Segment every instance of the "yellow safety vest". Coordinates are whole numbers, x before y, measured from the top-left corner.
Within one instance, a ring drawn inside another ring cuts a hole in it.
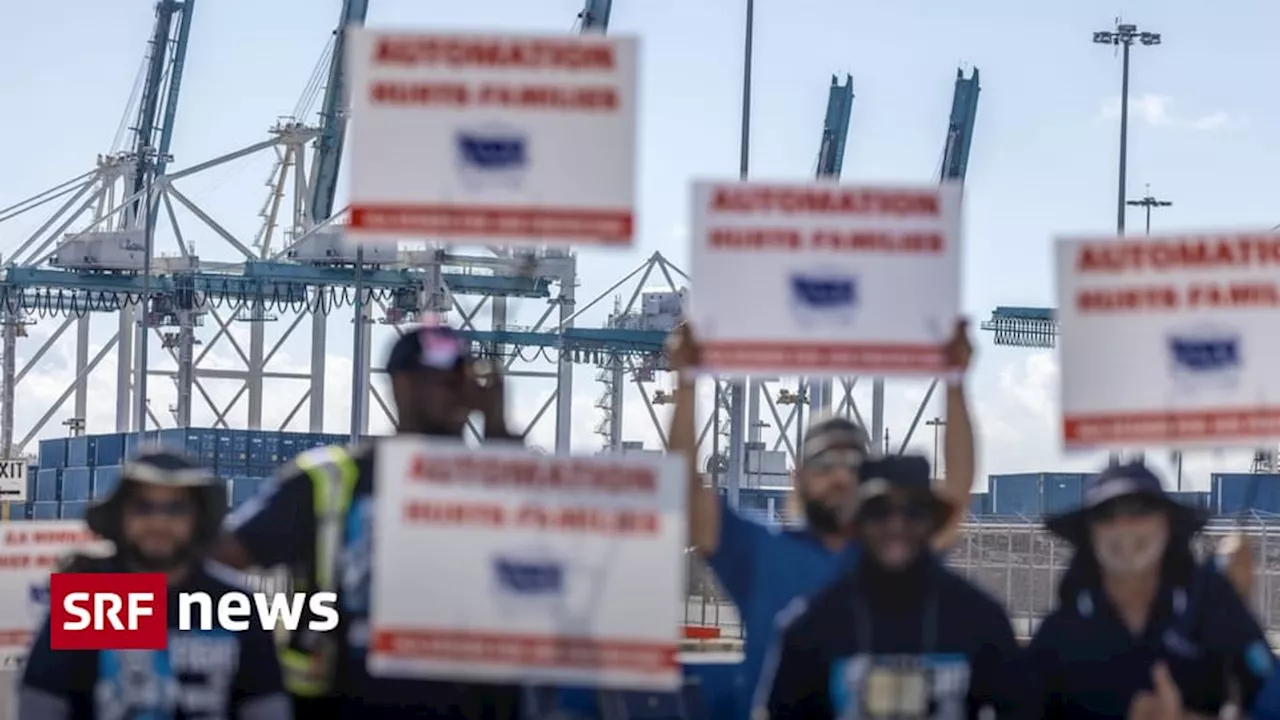
[[[351,506],[358,477],[358,468],[352,453],[346,447],[330,446],[307,451],[296,458],[295,463],[312,481],[316,529],[314,562],[305,576],[294,578],[295,589],[306,592],[337,592],[337,564],[346,517]],[[331,690],[337,655],[337,638],[332,634],[314,634],[301,629],[290,635],[279,651],[286,689],[296,697],[322,697]]]

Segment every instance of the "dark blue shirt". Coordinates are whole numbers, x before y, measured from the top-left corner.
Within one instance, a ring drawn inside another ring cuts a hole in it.
[[[359,476],[344,527],[344,542],[338,558],[339,598],[341,623],[338,631],[341,637],[335,692],[339,701],[335,715],[385,718],[429,716],[442,720],[457,718],[486,718],[500,720],[517,712],[518,689],[493,686],[370,677],[366,669],[373,530],[374,447],[371,443],[354,451]],[[235,535],[259,566],[309,567],[314,564],[316,529],[312,480],[294,464],[285,467],[261,494],[236,510],[227,520],[227,529]]]
[[[864,717],[873,710],[880,717],[910,717],[955,719],[984,717],[983,710],[990,710],[998,720],[1038,720],[1028,688],[1026,669],[1020,667],[1020,650],[1003,606],[983,591],[931,558],[901,576],[881,573],[872,578],[865,564],[841,577],[812,598],[798,598],[779,617],[780,635],[768,658],[755,699],[758,709],[767,709],[770,720],[820,720]]]
[[[171,627],[166,651],[51,651],[50,630],[47,618],[28,656],[19,693],[19,716],[52,720],[87,720],[122,717],[146,719],[189,720],[224,718],[239,720],[274,720],[291,716],[271,633],[257,626],[235,634],[221,629],[178,631],[178,593],[183,592],[207,592],[215,602],[226,592],[246,590],[230,583],[231,574],[224,568],[212,566],[195,568],[184,582],[170,587],[168,618]],[[124,572],[123,567],[109,560],[89,570]]]
[[[813,594],[825,587],[843,569],[850,567],[857,554],[856,548],[849,546],[844,551],[832,551],[809,531],[772,528],[743,518],[721,498],[721,520],[717,551],[707,560],[722,587],[737,606],[745,630],[744,659],[735,686],[734,697],[739,701],[734,710],[734,718],[749,718],[751,695],[757,684],[766,653],[773,639],[777,614],[796,598]]]
[[[1273,668],[1273,656],[1264,633],[1229,581],[1216,568],[1197,568],[1184,585],[1161,587],[1145,630],[1136,636],[1124,625],[1115,608],[1096,584],[1065,593],[1059,607],[1040,625],[1027,652],[1031,663],[1042,684],[1045,720],[1076,720],[1124,717],[1135,693],[1152,689],[1151,674],[1155,663],[1165,661],[1189,711],[1215,717],[1230,697],[1228,675],[1237,682],[1244,707],[1250,707]]]

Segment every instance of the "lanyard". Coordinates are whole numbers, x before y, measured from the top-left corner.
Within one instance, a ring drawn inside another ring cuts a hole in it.
[[[860,590],[855,592],[853,600],[854,617],[858,635],[859,654],[870,657],[874,654],[872,614],[864,592]],[[926,598],[922,622],[920,654],[927,655],[932,653],[935,648],[937,633],[938,600],[936,587],[931,587]]]

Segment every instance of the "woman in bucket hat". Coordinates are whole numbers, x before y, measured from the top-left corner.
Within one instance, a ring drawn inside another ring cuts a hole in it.
[[[1264,633],[1229,581],[1215,568],[1197,563],[1189,542],[1207,523],[1207,512],[1179,503],[1165,493],[1159,478],[1141,462],[1111,466],[1088,481],[1080,508],[1046,519],[1048,530],[1072,544],[1076,551],[1059,583],[1059,605],[1039,626],[1028,652],[1043,692],[1044,719],[1123,718],[1149,719],[1215,717],[1231,706],[1249,708],[1260,687],[1271,676],[1273,661]]]
[[[115,552],[104,558],[77,558],[68,569],[72,572],[163,574],[167,579],[169,632],[165,650],[50,650],[51,631],[47,618],[30,651],[19,692],[18,717],[57,720],[132,717],[234,717],[244,720],[282,720],[293,717],[269,630],[255,626],[243,632],[181,630],[178,595],[184,592],[207,593],[215,606],[228,593],[243,591],[224,568],[205,563],[206,551],[219,531],[228,501],[225,485],[210,472],[180,454],[159,451],[143,453],[126,464],[120,485],[109,496],[89,509],[85,518],[90,529],[115,545]]]

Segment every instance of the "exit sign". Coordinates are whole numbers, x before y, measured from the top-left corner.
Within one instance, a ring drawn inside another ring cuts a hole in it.
[[[28,462],[25,458],[16,460],[0,460],[0,501],[7,502],[27,502],[27,480]]]

